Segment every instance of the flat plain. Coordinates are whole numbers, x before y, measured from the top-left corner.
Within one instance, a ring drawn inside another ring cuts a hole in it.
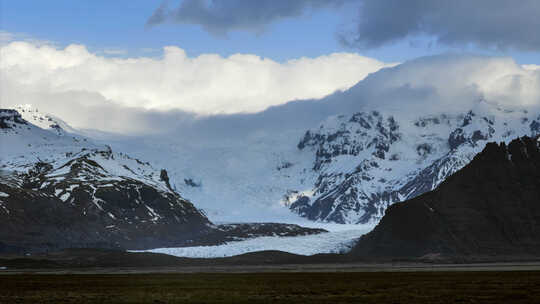
[[[0,303],[540,303],[540,271],[474,271],[467,271],[329,272],[268,272],[246,273],[187,273],[75,274],[37,274],[29,273],[0,275]]]

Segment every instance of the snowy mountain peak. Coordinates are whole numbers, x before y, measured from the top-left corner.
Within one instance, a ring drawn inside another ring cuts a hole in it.
[[[316,160],[313,168],[316,172],[321,169],[323,165],[331,162],[333,158],[342,155],[357,156],[364,151],[369,150],[370,154],[375,157],[381,159],[392,157],[387,155],[391,144],[400,139],[399,127],[392,116],[385,117],[377,111],[367,113],[357,113],[349,117],[343,115],[332,117],[320,126],[318,130],[307,131],[303,139],[299,142],[298,147],[301,150],[309,146],[316,151]]]
[[[109,146],[97,144],[82,136],[74,135],[52,127],[44,129],[25,120],[17,110],[7,110],[1,109],[0,120],[4,131],[0,131],[0,192],[5,194],[0,199],[0,221],[2,225],[2,235],[13,236],[13,242],[39,249],[53,247],[83,247],[88,246],[114,248],[120,247],[145,248],[167,244],[179,244],[188,242],[197,235],[206,233],[214,228],[204,214],[172,189],[163,170],[154,169],[151,164],[112,150]],[[32,110],[22,109],[28,115],[40,122],[54,122]]]
[[[514,137],[526,135],[533,136],[540,134],[540,115],[524,110],[508,110],[480,101],[473,109],[460,113],[423,115],[413,119],[396,116],[391,113],[376,111],[334,116],[327,119],[318,128],[308,130],[298,144],[298,149],[302,151],[311,151],[314,155],[313,165],[308,172],[315,177],[312,189],[292,189],[287,193],[285,202],[292,210],[309,219],[343,223],[365,223],[378,221],[390,204],[417,196],[436,187],[449,176],[470,162],[476,153],[480,152],[488,141],[507,141]]]
[[[88,138],[65,132],[63,128],[58,126],[58,120],[51,116],[44,115],[28,106],[18,110],[8,109],[0,109],[0,122],[4,131],[0,135],[0,152],[2,156],[0,160],[0,168],[9,175],[14,173],[22,175],[37,169],[36,164],[40,169],[47,168],[47,178],[64,179],[68,178],[81,181],[107,179],[111,180],[128,179],[139,181],[165,192],[173,192],[167,182],[162,179],[161,171],[153,167],[150,163],[141,161],[122,152],[113,152],[109,146],[95,143]],[[35,120],[50,127],[45,129],[34,124]],[[30,122],[22,117],[30,117]]]
[[[71,133],[75,133],[75,130],[65,122],[59,118],[53,115],[42,112],[30,105],[29,104],[16,106],[15,108],[20,114],[22,118],[36,126],[46,130],[51,130],[59,135],[63,135],[67,132]]]

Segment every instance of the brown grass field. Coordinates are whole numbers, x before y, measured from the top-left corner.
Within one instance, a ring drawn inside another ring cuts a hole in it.
[[[0,276],[0,303],[259,303],[540,303],[540,271],[518,271],[448,272],[436,271],[434,272],[342,272],[320,273],[263,273],[137,274],[81,274],[77,275],[51,274],[21,274]]]

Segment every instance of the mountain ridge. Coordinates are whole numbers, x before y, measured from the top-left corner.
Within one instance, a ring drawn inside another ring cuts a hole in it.
[[[438,188],[407,201],[389,206],[385,215],[375,229],[361,238],[350,254],[357,257],[416,258],[437,259],[442,257],[463,256],[496,256],[500,257],[517,256],[538,256],[540,252],[540,240],[538,232],[540,228],[540,143],[539,138],[522,137],[512,141],[508,144],[491,142],[467,165],[440,184]]]
[[[286,199],[288,205],[292,210],[309,219],[346,223],[366,223],[380,220],[387,207],[394,203],[412,198],[434,189],[449,176],[470,162],[476,153],[480,152],[484,144],[492,140],[509,141],[514,135],[525,135],[534,136],[540,133],[540,116],[526,111],[508,111],[481,102],[479,109],[473,110],[457,115],[440,114],[421,117],[411,121],[401,120],[391,115],[376,111],[337,116],[328,120],[317,129],[307,131],[298,145],[299,150],[310,149],[315,156],[314,166],[310,170],[316,174],[316,181],[306,196],[300,191],[291,191],[294,195]]]

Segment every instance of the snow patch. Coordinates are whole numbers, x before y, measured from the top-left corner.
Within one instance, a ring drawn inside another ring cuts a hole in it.
[[[63,201],[64,202],[66,202],[69,198],[71,194],[67,192],[66,192],[60,196],[59,199]]]

